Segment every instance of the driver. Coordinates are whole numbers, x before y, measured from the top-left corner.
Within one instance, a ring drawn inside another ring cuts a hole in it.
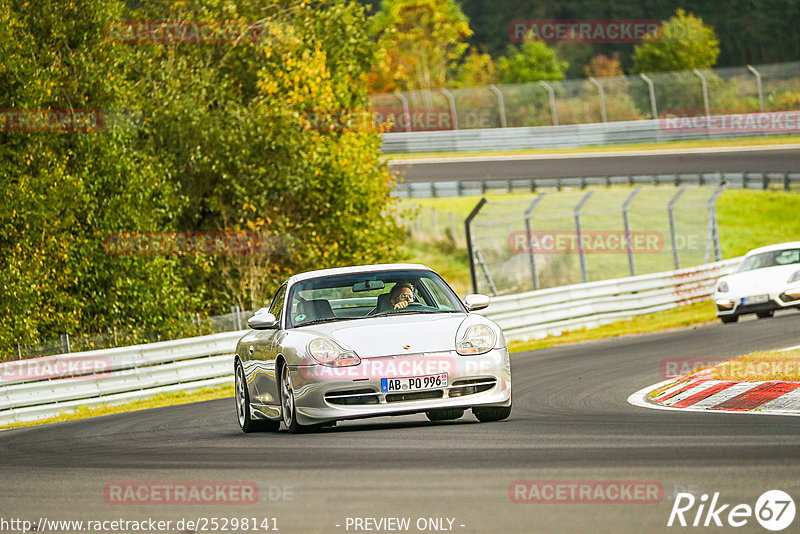
[[[410,303],[414,301],[413,286],[410,282],[399,282],[394,286],[390,292],[390,302],[393,309],[399,309],[407,307]]]

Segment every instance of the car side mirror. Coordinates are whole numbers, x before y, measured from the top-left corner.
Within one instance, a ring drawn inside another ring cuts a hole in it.
[[[487,308],[489,305],[491,300],[490,297],[482,294],[470,294],[465,297],[465,303],[467,310],[471,312]]]
[[[267,311],[267,308],[262,308],[257,311],[254,316],[248,319],[247,324],[251,329],[260,330],[275,328],[277,328],[277,318],[271,313]]]

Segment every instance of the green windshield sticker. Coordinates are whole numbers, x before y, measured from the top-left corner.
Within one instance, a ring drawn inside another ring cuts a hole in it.
[[[305,320],[306,316],[305,314],[301,314],[297,316],[296,317],[296,321],[301,321]]]

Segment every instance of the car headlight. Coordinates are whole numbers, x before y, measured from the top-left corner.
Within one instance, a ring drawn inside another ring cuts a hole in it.
[[[792,283],[800,281],[800,270],[797,271],[791,275],[787,281],[787,283]]]
[[[496,340],[496,336],[493,330],[489,326],[482,324],[475,324],[468,328],[464,336],[457,344],[457,353],[463,355],[474,355],[486,353],[493,348]]]
[[[729,290],[729,285],[727,281],[723,281],[721,282],[720,282],[717,288],[717,292],[722,293],[728,292]]]
[[[321,338],[316,338],[309,342],[307,348],[308,352],[319,364],[334,367],[339,367],[357,365],[360,363],[360,358],[351,350],[346,350],[341,347],[329,339]]]

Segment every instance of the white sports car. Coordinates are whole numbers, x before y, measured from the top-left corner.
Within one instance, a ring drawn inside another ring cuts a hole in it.
[[[718,281],[714,294],[714,301],[718,317],[725,323],[737,322],[739,315],[754,313],[760,318],[767,318],[773,316],[775,310],[793,307],[800,307],[800,241],[767,246],[755,249],[747,253],[737,272],[723,277]]]
[[[236,414],[243,432],[279,430],[281,421],[290,432],[298,432],[311,425],[331,425],[340,420],[379,416],[424,413],[434,421],[460,418],[469,408],[480,422],[506,419],[511,413],[511,373],[508,349],[501,329],[491,320],[469,312],[488,307],[490,298],[483,295],[468,295],[463,303],[439,275],[424,265],[391,264],[328,269],[303,273],[290,277],[277,291],[269,308],[260,309],[247,323],[253,330],[239,340],[234,361]]]

